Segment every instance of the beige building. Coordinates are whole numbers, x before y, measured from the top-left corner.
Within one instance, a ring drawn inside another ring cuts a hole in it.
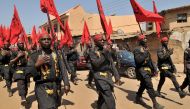
[[[185,5],[187,6],[178,7],[161,11],[160,13],[164,18],[164,22],[161,27],[163,31],[172,33],[171,34],[170,37],[170,41],[169,46],[172,48],[174,48],[174,54],[172,56],[173,60],[174,58],[175,63],[183,63],[183,53],[184,49],[188,46],[188,42],[190,38],[190,5]],[[150,22],[146,24],[146,28],[147,32],[156,32],[155,23],[152,23]]]
[[[176,30],[182,28],[190,27],[190,5],[186,5],[188,6],[185,6],[169,9],[161,11],[160,14],[161,15],[164,17],[164,23],[162,25],[162,30],[166,31],[171,30],[169,31]],[[155,24],[151,22],[149,23],[147,23],[146,28],[147,31],[156,31]]]
[[[100,34],[98,33],[103,33],[103,30],[101,26],[99,14],[91,13],[86,12],[83,8],[82,6],[78,5],[61,14],[60,15],[61,19],[63,23],[64,24],[66,20],[68,20],[72,35],[73,35],[73,37],[81,36],[83,31],[84,21],[86,20],[91,35]],[[121,35],[123,38],[123,36],[127,37],[126,34],[132,34],[137,32],[138,30],[139,32],[139,28],[134,15],[130,15],[126,16],[106,16],[107,22],[108,23],[109,23],[109,19],[111,19],[113,29],[114,33]],[[61,29],[56,19],[54,19],[56,18],[51,16],[51,20],[53,25],[54,25],[54,29],[58,36],[60,36]],[[39,27],[44,27],[48,32],[49,30],[49,28],[47,22],[42,25]],[[115,34],[114,36],[113,34],[113,40],[114,38]]]

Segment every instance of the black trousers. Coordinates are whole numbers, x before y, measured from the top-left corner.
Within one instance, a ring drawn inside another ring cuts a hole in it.
[[[72,82],[77,76],[76,71],[76,66],[75,62],[70,61],[69,63],[68,61],[68,63],[70,67],[72,72],[71,73],[71,78]]]
[[[17,84],[19,95],[19,96],[24,97],[26,97],[28,90],[27,85],[27,81],[25,80],[17,80]]]
[[[147,90],[148,94],[151,99],[155,99],[156,95],[154,89],[153,88],[152,79],[151,81],[151,76],[147,75],[148,76],[144,76],[144,77],[140,79],[140,86],[138,90],[137,95],[140,97],[142,97],[142,95],[145,89]]]
[[[187,69],[186,77],[183,82],[181,86],[180,87],[182,90],[186,88],[188,85],[189,87],[188,91],[189,90],[190,92],[190,68],[188,71]]]
[[[4,78],[6,81],[6,85],[8,90],[10,90],[12,85],[12,83],[13,73],[11,72],[9,67],[8,66],[6,67],[2,67],[2,73],[4,74]]]
[[[157,89],[158,92],[160,92],[163,85],[165,81],[165,78],[168,77],[172,82],[176,90],[178,90],[180,87],[177,81],[175,76],[171,71],[167,70],[159,70],[161,71],[160,75],[160,79]]]
[[[88,79],[88,84],[91,84],[93,80],[94,76],[93,78],[93,74],[94,72],[90,63],[88,63],[87,66],[89,70]]]
[[[113,91],[113,86],[108,83],[108,81],[103,80],[99,79],[95,79],[95,83],[96,87],[97,90],[99,95],[97,103],[97,109],[116,109],[116,106],[114,97],[112,93]]]
[[[57,109],[59,104],[57,103],[59,102],[58,99],[59,101],[57,90],[58,88],[56,83],[54,82],[51,82],[47,83],[35,84],[35,93],[38,104],[38,109]],[[46,89],[53,90],[53,93],[52,94],[48,94],[46,90],[48,90]]]

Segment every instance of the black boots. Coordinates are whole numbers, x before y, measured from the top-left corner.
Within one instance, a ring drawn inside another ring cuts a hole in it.
[[[143,100],[141,96],[137,95],[136,94],[135,103],[145,106],[147,105]]]
[[[180,89],[182,88],[178,88],[178,90],[177,90],[179,94],[180,98],[184,98],[186,95],[186,93],[185,92]]]
[[[25,107],[27,103],[26,98],[25,96],[21,96],[21,106]]]
[[[7,88],[8,96],[11,97],[13,96],[13,92],[12,92],[11,88]]]

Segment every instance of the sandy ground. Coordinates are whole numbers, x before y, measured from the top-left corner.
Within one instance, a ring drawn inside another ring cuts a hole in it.
[[[95,109],[97,97],[97,94],[95,90],[87,88],[86,84],[88,83],[85,80],[88,73],[87,71],[79,71],[78,73],[79,81],[79,85],[75,86],[71,83],[71,87],[72,93],[70,93],[66,97],[64,94],[62,105],[59,109]],[[115,86],[116,103],[117,109],[141,109],[145,108],[138,104],[134,104],[135,94],[139,86],[139,82],[136,80],[134,80],[126,78],[122,78],[122,81],[126,82],[122,86],[116,87]],[[190,101],[190,96],[186,96],[184,99],[180,99],[177,92],[174,91],[172,82],[168,79],[166,79],[166,81],[162,91],[166,97],[166,99],[160,98],[157,99],[159,103],[165,106],[165,109],[190,109],[188,108]],[[0,83],[0,109],[19,109],[20,107],[20,96],[19,98],[18,93],[15,82],[12,87],[14,92],[14,93],[13,97],[8,97],[8,93],[6,92],[6,88],[2,88],[5,84],[4,80]],[[33,81],[29,89],[27,97],[28,103],[28,108],[31,109],[37,109],[37,104],[33,90],[34,90],[34,84]],[[143,95],[145,102],[152,108],[152,104],[150,99],[145,91]],[[185,76],[184,74],[179,74],[178,76],[177,74],[177,79],[179,82],[179,84],[181,84]],[[155,89],[156,88],[158,83],[159,77],[152,79],[154,84]]]

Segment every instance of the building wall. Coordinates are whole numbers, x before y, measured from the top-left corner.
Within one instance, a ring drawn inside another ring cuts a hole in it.
[[[85,19],[86,21],[91,35],[102,33],[103,33],[103,31],[100,20],[99,14],[94,14],[86,12],[85,11],[80,5],[79,5],[67,11],[62,15],[61,16],[61,20],[66,21],[68,18],[70,28],[73,36],[78,36],[82,35],[84,23]],[[140,31],[134,15],[129,15],[125,16],[106,16],[107,22],[109,26],[109,19],[111,19],[113,30],[113,31],[117,32],[117,31],[125,33],[125,34],[134,33],[138,31]],[[58,23],[56,19],[55,19],[51,22],[53,22],[53,25],[57,23],[58,28],[58,32],[56,33],[60,38],[60,28]],[[47,28],[47,24],[45,24],[41,26]],[[52,20],[55,17],[51,17]]]
[[[171,30],[177,28],[183,27],[190,26],[190,6],[189,8],[183,9],[184,8],[180,9],[166,12],[164,16],[165,23],[164,23],[162,27],[163,27],[163,29]],[[187,13],[187,22],[181,23],[177,23],[177,14],[182,14],[183,13]]]
[[[174,9],[163,11],[161,13],[164,18],[164,23],[162,24],[162,28],[163,30],[167,30],[180,29],[182,27],[189,27],[190,25],[190,5],[189,7],[183,8]],[[183,13],[187,13],[187,22],[182,23],[178,23],[177,20],[177,14],[181,14]],[[149,31],[156,31],[155,23],[153,23],[153,28],[152,30],[148,30],[148,22],[146,25],[146,30]]]

